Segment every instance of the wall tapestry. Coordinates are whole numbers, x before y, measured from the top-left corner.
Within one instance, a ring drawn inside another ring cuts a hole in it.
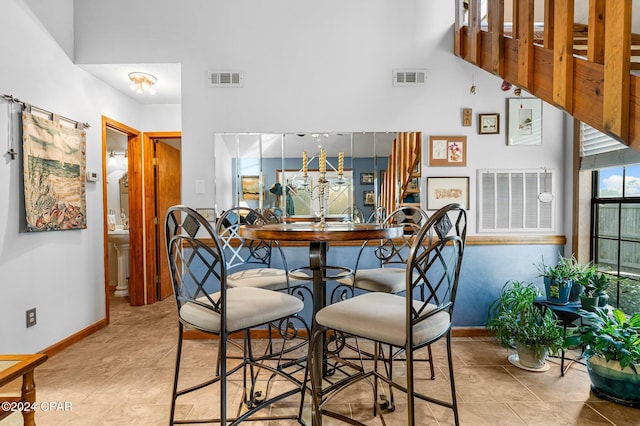
[[[23,155],[26,226],[28,232],[76,229],[86,229],[85,171],[86,165],[86,135],[85,130],[66,127],[52,121],[23,112]]]

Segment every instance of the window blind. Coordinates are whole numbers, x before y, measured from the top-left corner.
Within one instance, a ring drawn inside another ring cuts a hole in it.
[[[581,170],[588,170],[640,163],[640,152],[630,148],[611,137],[597,130],[585,123],[581,122],[580,128],[581,161],[580,166]]]

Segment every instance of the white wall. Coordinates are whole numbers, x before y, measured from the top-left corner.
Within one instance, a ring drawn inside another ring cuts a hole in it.
[[[76,55],[80,62],[182,62],[183,170],[183,203],[200,207],[223,205],[228,196],[214,194],[214,176],[222,183],[224,178],[215,175],[213,134],[229,132],[273,132],[422,131],[427,142],[429,135],[468,135],[468,166],[464,168],[425,168],[422,176],[471,176],[471,186],[475,189],[475,170],[481,168],[547,168],[561,171],[563,167],[563,113],[545,104],[543,145],[534,147],[506,147],[506,98],[513,94],[500,91],[501,80],[452,55],[454,2],[365,0],[310,2],[294,0],[275,0],[267,2],[193,0],[185,6],[166,1],[142,14],[135,13],[143,2],[111,1],[86,0],[76,3]],[[237,89],[206,89],[205,75],[208,68],[244,71],[244,87]],[[419,88],[393,87],[391,81],[392,69],[401,67],[428,68],[427,84]],[[497,112],[501,114],[501,131],[499,135],[477,135],[476,113]],[[462,107],[474,109],[474,127],[461,127]],[[195,194],[196,180],[205,180],[205,194]],[[562,186],[557,186],[556,200],[564,200]],[[477,96],[468,93],[473,80],[477,85]],[[470,212],[472,234],[475,230],[475,210]],[[120,22],[122,31],[112,31],[115,20]],[[560,207],[555,222],[562,224]],[[474,189],[470,205],[476,205]],[[123,16],[116,11],[124,9],[129,12]],[[172,26],[163,26],[171,19]],[[137,39],[134,47],[128,42]]]
[[[8,144],[7,115],[8,104],[0,99],[0,143],[3,151],[0,172],[0,353],[20,353],[37,352],[105,318],[103,247],[103,229],[102,182],[87,184],[86,192],[88,229],[83,230],[37,233],[20,233],[19,228],[23,215],[22,206],[20,158],[12,161],[3,153]],[[0,56],[4,58],[0,73],[0,93],[9,94],[40,107],[92,125],[87,131],[86,157],[88,170],[102,171],[101,114],[137,128],[149,126],[149,130],[154,130],[152,118],[144,117],[145,109],[73,64],[62,49],[45,30],[23,0],[0,0],[3,22],[0,26]],[[37,307],[37,326],[25,329],[25,310]],[[157,127],[180,125],[180,120],[175,118],[170,122],[156,123]]]
[[[0,68],[0,89],[46,109],[93,124],[87,133],[87,167],[99,171],[101,163],[100,118],[102,114],[141,130],[182,130],[183,202],[196,207],[214,206],[214,134],[227,132],[422,131],[426,141],[429,135],[468,135],[468,165],[462,168],[424,168],[424,176],[470,176],[472,191],[471,206],[475,205],[475,171],[480,168],[549,168],[563,171],[563,113],[545,104],[543,145],[534,147],[507,147],[505,143],[505,98],[512,94],[500,91],[500,80],[452,55],[454,2],[365,0],[310,2],[295,0],[250,1],[194,0],[187,3],[167,0],[148,1],[112,0],[75,1],[75,53],[78,63],[130,63],[163,62],[182,63],[182,123],[174,107],[140,107],[73,65],[21,0],[0,0],[3,16],[9,16],[0,27],[0,55],[11,60]],[[40,350],[104,318],[102,200],[101,184],[87,186],[88,230],[32,234],[19,234],[19,164],[6,160],[0,171],[0,292],[0,352],[30,352]],[[246,73],[243,89],[206,89],[205,74],[208,69],[238,69]],[[428,68],[428,83],[418,88],[394,88],[390,82],[393,67]],[[478,136],[476,129],[476,113],[497,112],[501,114],[501,134]],[[25,309],[38,307],[38,326],[24,330]],[[462,107],[474,108],[474,127],[460,127]],[[195,194],[195,181],[205,180],[205,194]],[[6,126],[0,124],[0,141],[6,141]],[[468,94],[472,80],[477,87],[477,95]],[[555,200],[566,199],[560,187]],[[475,220],[474,208],[468,214]]]

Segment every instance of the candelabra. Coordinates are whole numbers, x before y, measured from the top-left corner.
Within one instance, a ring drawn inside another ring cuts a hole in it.
[[[338,195],[349,188],[349,183],[344,174],[344,153],[340,152],[338,158],[338,165],[337,169],[327,160],[325,147],[320,146],[319,154],[313,155],[310,160],[306,151],[302,152],[302,167],[300,170],[301,179],[294,175],[293,182],[295,186],[296,182],[300,187],[307,189],[310,197],[309,207],[316,215],[319,219],[319,226],[325,226],[328,212],[328,208],[331,204],[329,198],[331,191],[337,191]],[[309,176],[309,165],[318,157],[318,167],[319,177],[317,181],[317,185],[313,186]],[[327,175],[327,166],[329,166],[330,170],[337,173],[338,179],[329,179]],[[312,207],[316,200],[318,204],[318,209],[317,211]]]

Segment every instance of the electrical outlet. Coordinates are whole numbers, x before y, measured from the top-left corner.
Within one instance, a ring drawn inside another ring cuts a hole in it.
[[[36,316],[36,308],[33,308],[26,311],[26,327],[28,328],[36,325],[37,321]]]

